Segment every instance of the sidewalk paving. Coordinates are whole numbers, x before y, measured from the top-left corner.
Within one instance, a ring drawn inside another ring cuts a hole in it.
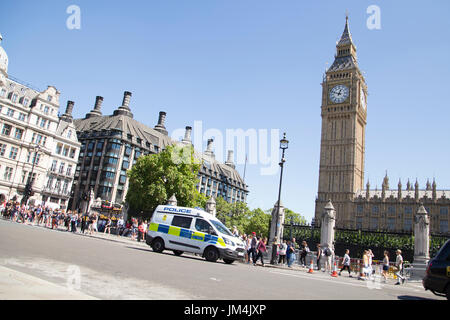
[[[27,274],[1,266],[0,267],[0,300],[98,300],[96,298],[71,289],[67,287],[61,286],[55,284]]]

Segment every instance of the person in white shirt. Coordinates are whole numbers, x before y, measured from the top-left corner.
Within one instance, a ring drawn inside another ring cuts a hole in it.
[[[374,271],[372,265],[372,259],[373,261],[374,254],[373,254],[371,249],[366,250],[368,251],[368,266],[369,278],[372,278],[374,273]]]
[[[233,232],[232,232],[234,236],[239,237],[239,232],[236,226],[233,226]]]
[[[346,249],[345,254],[343,258],[343,266],[339,273],[339,277],[341,275],[342,271],[347,270],[349,274],[349,277],[352,277],[350,267],[351,259],[349,255],[349,251],[350,250]]]
[[[397,277],[397,281],[396,285],[400,285],[400,280],[401,280],[403,284],[405,282],[405,278],[406,277],[402,276],[403,266],[403,258],[401,255],[401,251],[399,248],[396,252],[397,255],[395,264],[397,269],[397,272],[395,273]]]

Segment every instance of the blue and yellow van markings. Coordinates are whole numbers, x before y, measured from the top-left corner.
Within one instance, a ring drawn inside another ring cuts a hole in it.
[[[222,238],[200,232],[195,232],[188,229],[181,228],[162,224],[151,223],[149,227],[149,231],[158,232],[180,237],[209,243],[214,244],[219,244],[224,247],[226,246]]]

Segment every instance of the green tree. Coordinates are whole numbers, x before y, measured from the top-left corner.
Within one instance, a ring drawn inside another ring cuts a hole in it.
[[[302,216],[302,215],[291,210],[287,208],[285,208],[285,221],[284,219],[285,224],[291,224],[291,220],[294,224],[301,225],[307,225],[308,222],[307,222],[306,218]]]
[[[200,162],[194,158],[194,150],[192,146],[179,147],[175,145],[171,145],[158,154],[140,156],[136,163],[127,173],[129,180],[129,186],[126,198],[130,208],[130,215],[141,215],[138,213],[143,212],[145,217],[149,217],[156,207],[161,204],[165,204],[172,195],[176,196],[179,206],[183,206],[192,207],[202,205],[203,208],[206,202],[205,197],[199,194],[195,187],[198,181],[198,172],[200,168]]]
[[[216,199],[216,217],[230,229],[235,225],[240,233],[244,233],[249,219],[251,214],[249,209],[246,203],[242,202],[229,203],[225,201],[221,196]]]
[[[262,234],[265,238],[269,236],[268,232],[269,224],[271,219],[271,215],[265,212],[262,209],[258,208],[251,211],[247,226],[246,225],[245,232],[246,234],[250,234],[254,231],[258,236]]]

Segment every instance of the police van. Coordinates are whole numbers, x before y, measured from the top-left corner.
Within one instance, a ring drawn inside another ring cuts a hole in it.
[[[155,210],[152,216],[148,229],[146,243],[152,247],[153,251],[160,253],[166,250],[172,250],[175,255],[179,256],[184,252],[189,252],[199,254],[203,256],[207,261],[216,262],[220,257],[225,263],[230,264],[239,259],[244,258],[244,244],[240,239],[232,234],[228,228],[212,215],[199,208],[191,208],[166,205],[160,205]]]

